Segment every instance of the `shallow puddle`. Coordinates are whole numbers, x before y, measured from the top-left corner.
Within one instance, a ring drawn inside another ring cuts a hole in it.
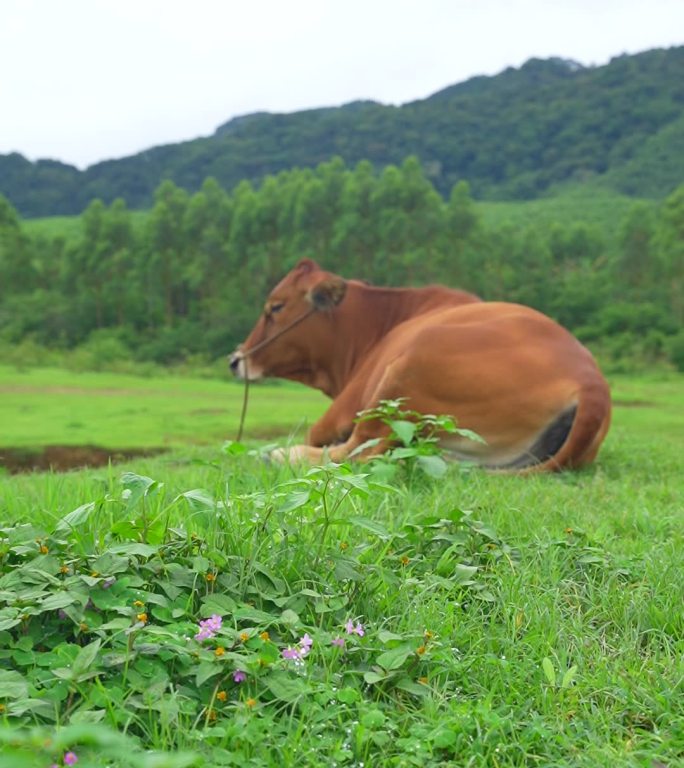
[[[131,449],[114,449],[91,445],[75,446],[51,445],[39,449],[10,447],[0,447],[0,470],[12,474],[35,471],[49,471],[62,472],[85,467],[100,467],[134,458],[152,456],[165,452],[165,448]]]

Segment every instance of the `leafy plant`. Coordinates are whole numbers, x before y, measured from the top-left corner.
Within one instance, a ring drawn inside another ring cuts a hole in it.
[[[486,442],[472,430],[457,427],[455,420],[451,416],[423,414],[414,410],[403,408],[406,398],[381,400],[376,407],[364,411],[359,414],[357,422],[379,420],[390,428],[389,442],[394,446],[385,453],[373,459],[374,472],[385,479],[389,479],[395,475],[399,467],[403,468],[409,482],[419,472],[432,478],[439,479],[445,475],[448,465],[444,457],[444,451],[440,444],[440,439],[445,435],[455,435],[481,443]],[[357,455],[370,446],[378,444],[381,439],[372,439],[359,446],[350,456]]]

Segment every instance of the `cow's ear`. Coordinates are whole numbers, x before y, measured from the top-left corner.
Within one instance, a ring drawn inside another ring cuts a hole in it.
[[[341,302],[345,295],[347,287],[346,280],[336,276],[321,280],[307,292],[307,299],[317,310],[322,311],[331,310]]]
[[[320,269],[317,263],[313,260],[309,258],[301,258],[294,268],[294,271],[301,274],[306,274]]]

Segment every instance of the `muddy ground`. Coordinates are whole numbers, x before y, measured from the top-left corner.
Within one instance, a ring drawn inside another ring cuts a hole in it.
[[[12,474],[24,472],[52,470],[58,472],[87,467],[98,467],[134,458],[157,455],[164,452],[164,448],[136,449],[113,449],[92,445],[76,446],[50,445],[40,449],[7,447],[0,447],[0,471],[4,470]]]

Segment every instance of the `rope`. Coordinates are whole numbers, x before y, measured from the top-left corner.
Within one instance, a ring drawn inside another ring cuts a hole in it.
[[[291,323],[283,328],[272,336],[259,343],[243,354],[241,358],[244,363],[244,379],[245,383],[242,408],[238,431],[236,438],[236,442],[240,442],[242,438],[248,405],[249,387],[248,358],[257,351],[263,348],[306,319],[317,310],[315,306],[313,306],[297,318]]]

